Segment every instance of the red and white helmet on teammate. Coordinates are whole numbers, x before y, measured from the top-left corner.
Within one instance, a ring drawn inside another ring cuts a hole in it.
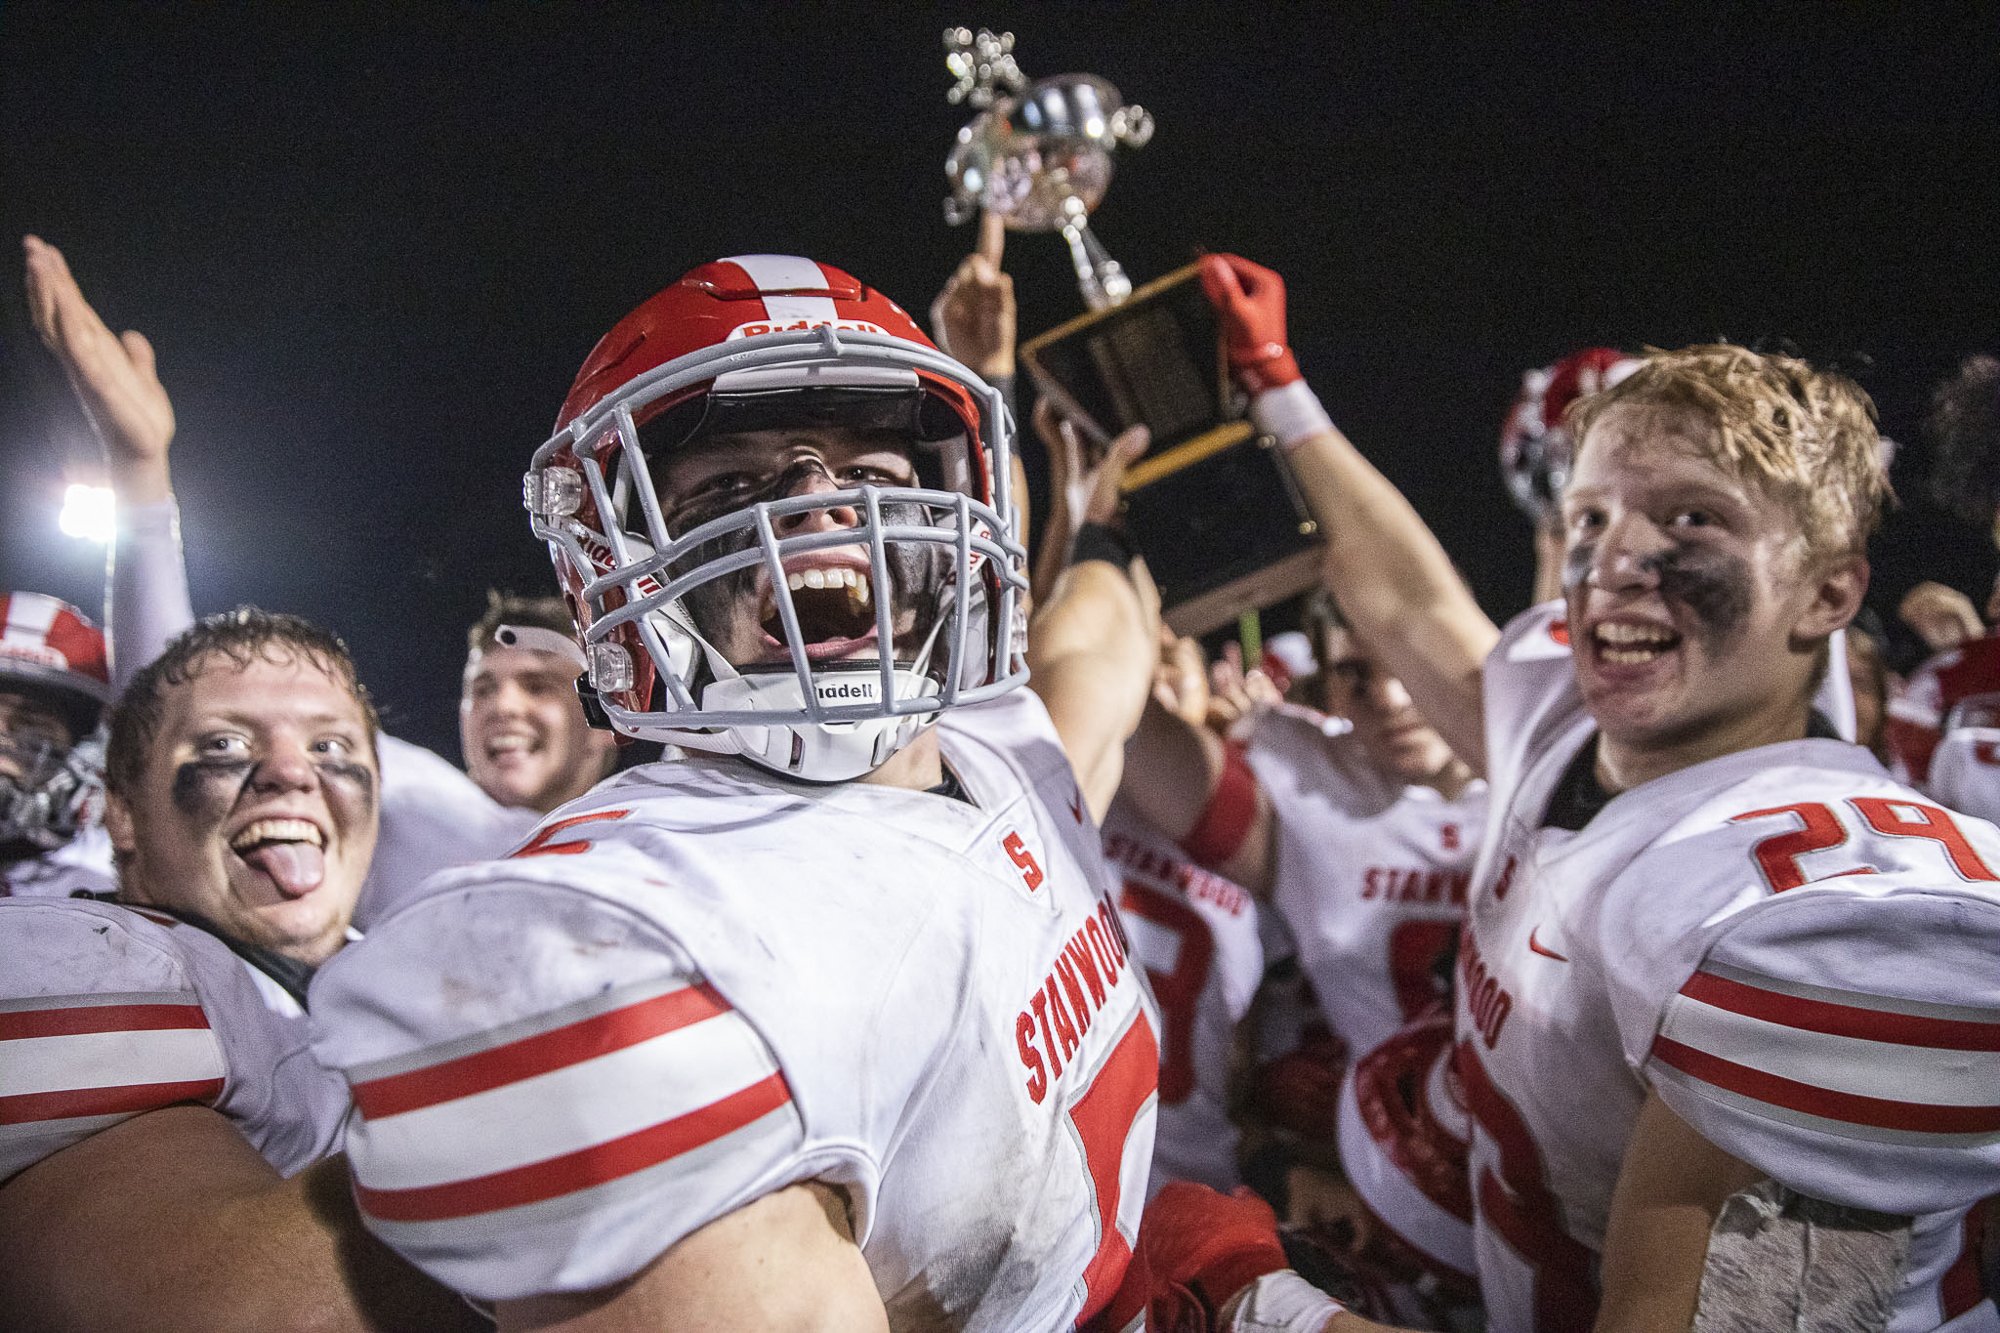
[[[1355,1062],[1341,1091],[1337,1142],[1343,1169],[1368,1208],[1386,1230],[1377,1236],[1405,1282],[1469,1291],[1473,1269],[1472,1195],[1469,1171],[1469,1117],[1454,1068],[1452,1016],[1442,1004],[1407,1022],[1395,1035]]]
[[[1574,401],[1617,384],[1639,366],[1640,360],[1614,348],[1592,347],[1576,352],[1553,365],[1525,372],[1521,389],[1505,421],[1500,442],[1501,468],[1511,493],[1520,509],[1539,526],[1551,518],[1572,466],[1573,446],[1564,419]]]
[[[523,490],[535,534],[547,542],[588,663],[579,686],[616,731],[689,749],[741,756],[780,773],[817,781],[846,780],[876,769],[946,708],[990,698],[1024,681],[1026,559],[1009,490],[1012,426],[1000,396],[964,366],[941,354],[900,306],[843,271],[799,257],[756,255],[700,265],[621,320],[591,351],[562,407],[555,436],[537,450]],[[833,478],[835,488],[798,493],[795,465],[771,478],[746,478],[715,500],[665,512],[652,470],[703,439],[813,427],[888,432],[908,448],[915,484],[883,484],[880,477]],[[754,596],[765,652],[733,661],[718,648],[718,619]]]
[[[101,810],[101,746],[96,733],[112,692],[105,635],[73,605],[43,594],[18,592],[0,595],[0,699],[6,700],[5,720],[0,722],[0,846],[26,844],[47,850],[68,841]],[[22,720],[23,705],[59,716],[68,733],[67,744]]]

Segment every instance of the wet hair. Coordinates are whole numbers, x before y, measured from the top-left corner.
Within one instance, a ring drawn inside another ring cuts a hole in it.
[[[1670,351],[1649,348],[1639,367],[1619,384],[1575,402],[1567,419],[1580,458],[1591,426],[1615,405],[1640,404],[1685,408],[1710,421],[1719,436],[1715,462],[1739,480],[1775,497],[1794,514],[1811,555],[1860,554],[1891,496],[1874,406],[1866,393],[1849,378],[1786,355],[1758,353],[1732,344],[1707,344]]]
[[[468,654],[488,652],[495,647],[497,629],[504,624],[545,629],[572,638],[576,636],[576,627],[566,603],[559,597],[547,595],[525,595],[489,588],[485,612],[467,631]]]
[[[1945,509],[1984,528],[1991,528],[2000,499],[2000,358],[1976,354],[1963,360],[1955,374],[1935,388],[1924,426],[1937,458],[1931,485],[1934,499]]]
[[[192,682],[218,656],[240,670],[260,661],[284,664],[303,658],[342,683],[360,707],[372,745],[379,726],[376,710],[345,643],[337,635],[299,616],[247,607],[205,617],[172,640],[161,655],[134,675],[112,710],[105,760],[107,790],[122,795],[133,790],[141,777],[164,714],[167,690]]]

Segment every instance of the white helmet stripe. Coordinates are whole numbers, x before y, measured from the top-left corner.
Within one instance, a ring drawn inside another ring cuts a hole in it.
[[[40,646],[44,644],[63,603],[53,598],[33,593],[16,593],[7,599],[5,638],[11,641],[28,642]]]
[[[826,289],[828,281],[817,263],[797,256],[752,255],[734,257],[727,261],[739,265],[761,291],[784,291],[792,289]],[[819,296],[768,295],[762,298],[767,318],[776,323],[788,323],[802,320],[831,322],[839,317],[832,298]]]

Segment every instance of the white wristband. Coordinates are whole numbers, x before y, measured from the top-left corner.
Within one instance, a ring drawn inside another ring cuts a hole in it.
[[[1290,450],[1312,435],[1333,430],[1333,423],[1320,401],[1303,379],[1259,393],[1250,403],[1250,416],[1259,430],[1274,437],[1283,448]]]
[[[1318,1289],[1294,1271],[1287,1269],[1264,1274],[1249,1286],[1238,1302],[1236,1310],[1225,1326],[1229,1333],[1321,1333],[1329,1319],[1348,1310],[1346,1306]]]

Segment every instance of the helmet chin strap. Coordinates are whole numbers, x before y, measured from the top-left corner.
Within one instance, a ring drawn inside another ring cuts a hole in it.
[[[716,736],[690,736],[685,746],[736,755],[785,775],[823,782],[847,781],[874,771],[905,746],[937,716],[932,711],[853,721],[730,728]],[[806,705],[797,669],[747,675],[725,660],[704,637],[689,629],[688,634],[699,644],[716,677],[703,690],[699,700],[701,709],[796,711]],[[947,587],[934,625],[910,664],[893,668],[896,700],[922,698],[939,690],[927,668],[955,601],[954,592]],[[837,685],[872,691],[878,678],[879,656],[867,671],[851,669],[808,673],[815,689]]]

